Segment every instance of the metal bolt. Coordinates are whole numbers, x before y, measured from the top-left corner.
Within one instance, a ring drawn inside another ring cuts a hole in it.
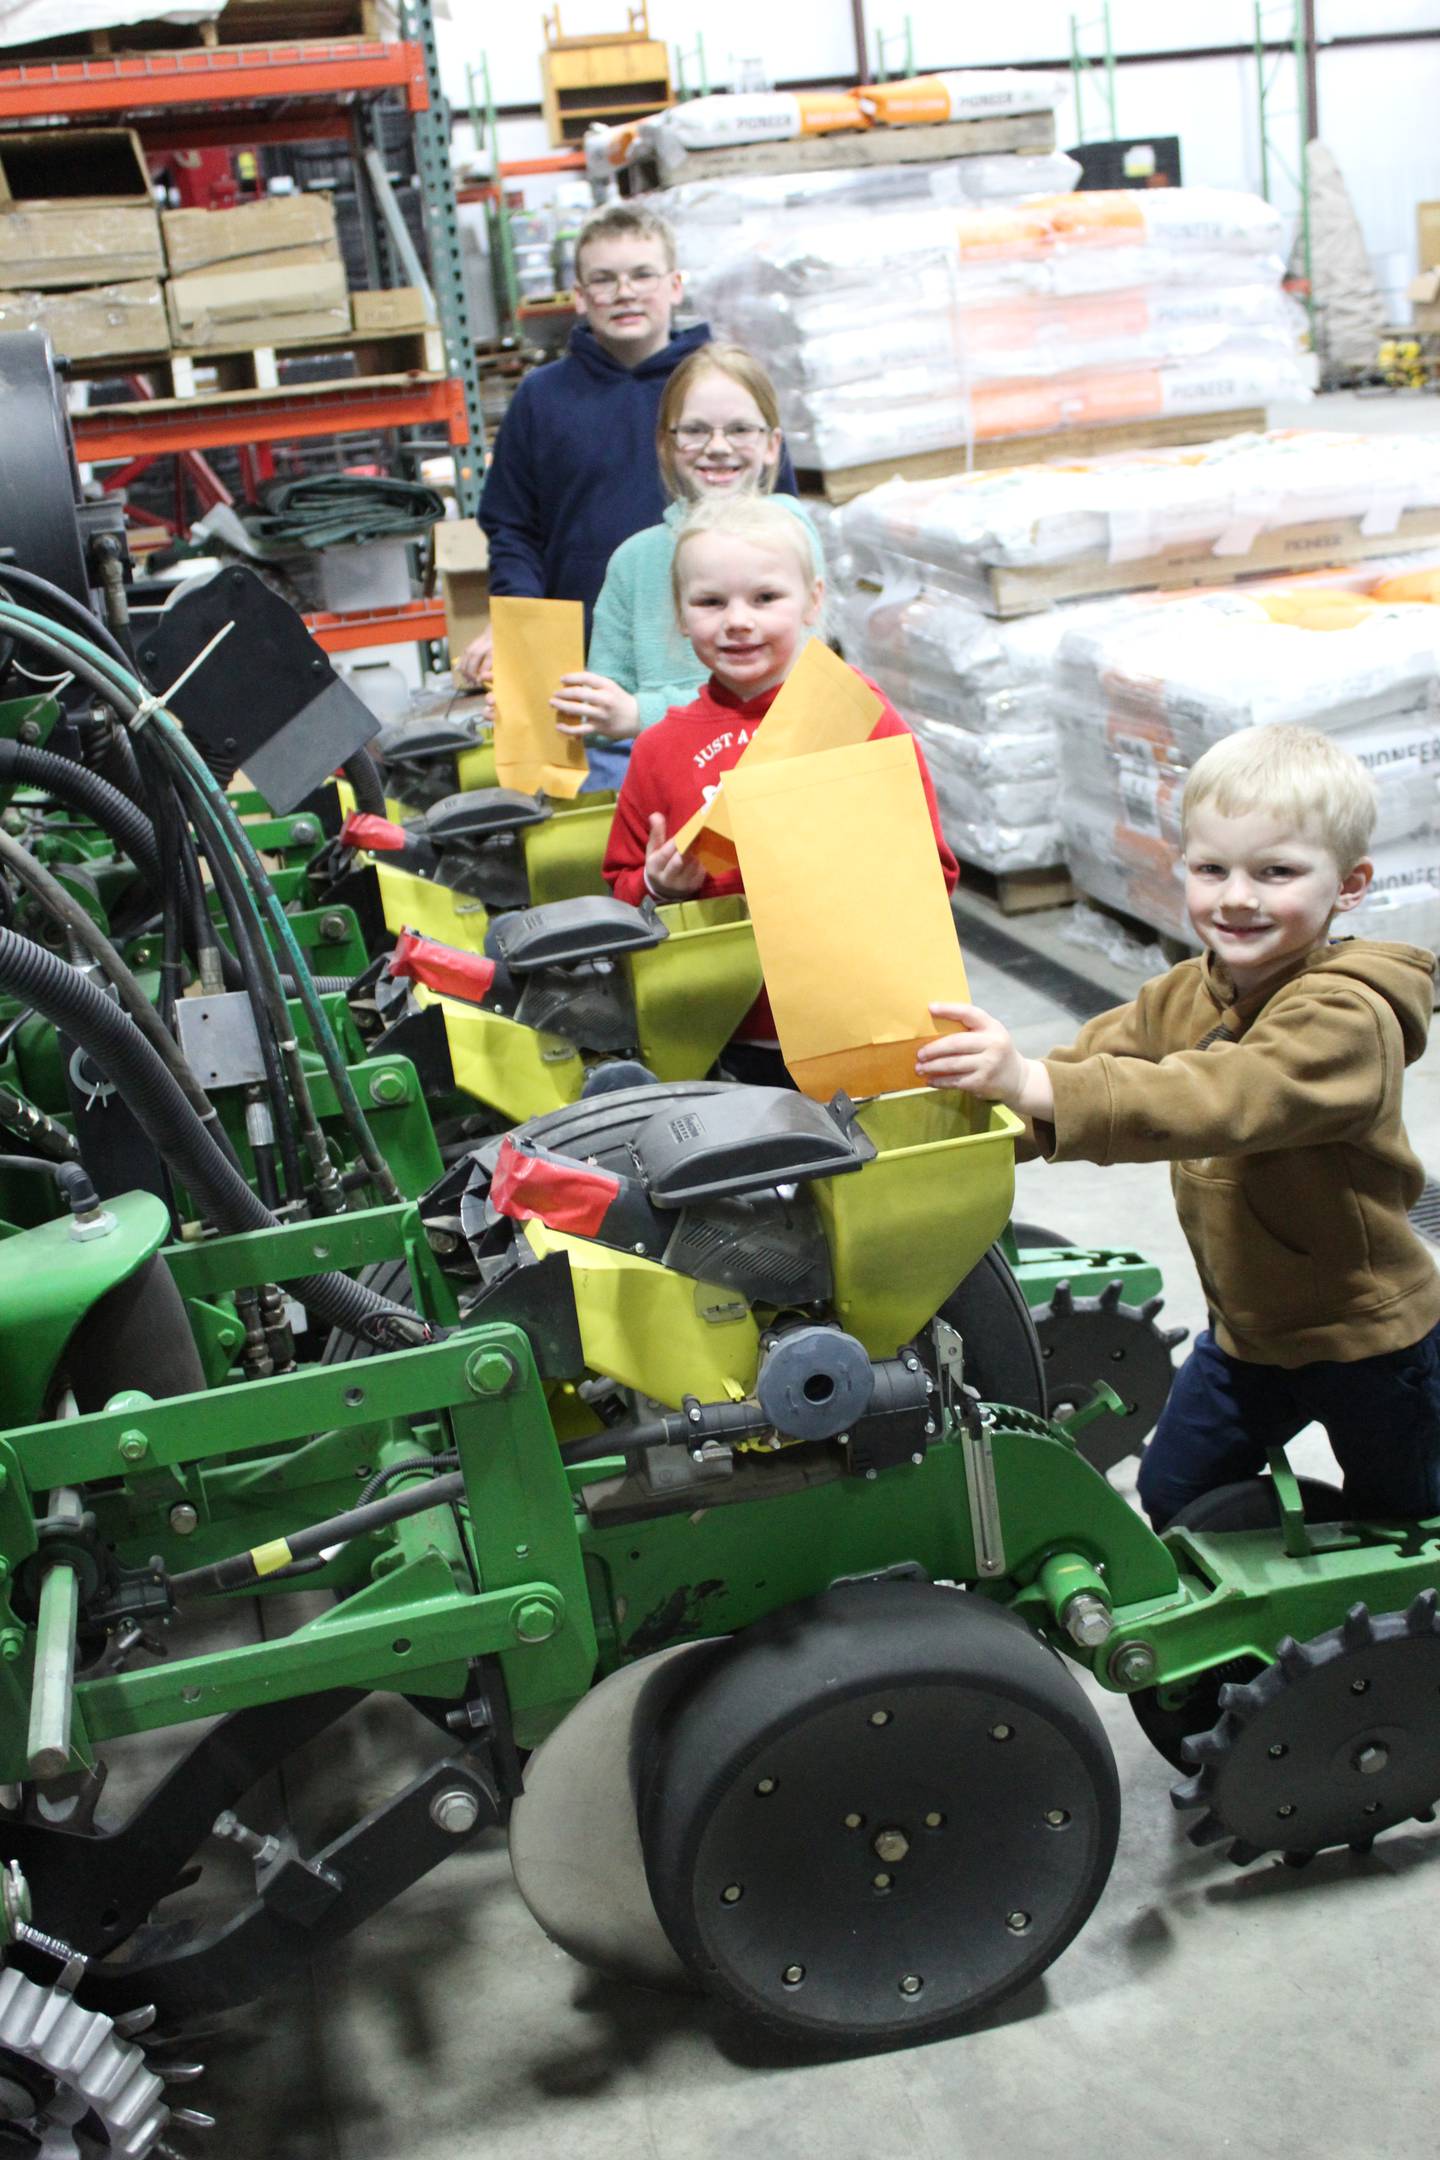
[[[144,1459],[150,1450],[147,1436],[141,1430],[131,1428],[121,1433],[119,1444],[119,1451],[124,1461],[131,1462],[138,1462]]]
[[[872,1879],[873,1885],[876,1890],[882,1892],[888,1891],[891,1886],[892,1878],[890,1874],[882,1871],[875,1874]]]
[[[1361,1774],[1368,1775],[1377,1773],[1384,1769],[1389,1760],[1389,1749],[1384,1743],[1374,1742],[1362,1746],[1355,1755],[1353,1766]]]
[[[0,1658],[9,1663],[19,1659],[22,1654],[25,1640],[19,1630],[11,1628],[0,1631]]]
[[[1091,1591],[1078,1591],[1068,1600],[1061,1616],[1064,1627],[1077,1646],[1088,1649],[1098,1648],[1109,1639],[1114,1627],[1113,1616],[1103,1600]]]
[[[197,1508],[187,1502],[177,1504],[169,1510],[168,1521],[171,1529],[177,1536],[188,1536],[196,1530],[199,1520]]]
[[[1007,1914],[1006,1919],[1007,1928],[1014,1933],[1022,1933],[1029,1929],[1031,1922],[1031,1914],[1017,1909]]]
[[[755,1789],[757,1796],[768,1796],[776,1790],[778,1781],[773,1776],[766,1776],[758,1780]]]
[[[911,1463],[917,1466],[923,1464],[925,1457],[923,1451],[918,1451],[911,1454]]]
[[[805,1977],[805,1968],[799,1964],[791,1964],[783,1970],[782,1979],[787,1986],[797,1986],[802,1983]]]
[[[1367,1815],[1374,1814],[1381,1812],[1381,1803],[1377,1801],[1364,1804],[1363,1810]]]
[[[865,1469],[864,1477],[866,1481],[876,1481],[878,1477],[878,1472],[874,1467]]]
[[[1294,1804],[1286,1803],[1278,1807],[1275,1812],[1278,1819],[1288,1819],[1294,1815],[1296,1811]]]
[[[391,1068],[372,1074],[369,1083],[369,1093],[372,1104],[379,1106],[394,1106],[406,1102],[409,1092],[403,1075]]]
[[[850,1812],[844,1818],[844,1826],[849,1830],[855,1830],[863,1826],[864,1816],[855,1812]]]
[[[989,1737],[993,1740],[999,1742],[1008,1742],[1013,1736],[1013,1728],[1005,1723],[998,1723],[989,1729]]]
[[[555,1631],[559,1617],[551,1604],[541,1598],[523,1601],[514,1615],[514,1628],[518,1640],[527,1643],[538,1643],[549,1639]]]
[[[923,1985],[921,1976],[914,1974],[907,1974],[899,1981],[899,1992],[908,1997],[914,1997],[920,1993]]]
[[[1112,1653],[1109,1663],[1109,1677],[1119,1686],[1125,1688],[1138,1688],[1149,1684],[1154,1678],[1157,1662],[1153,1649],[1144,1642],[1132,1640],[1123,1643]]]
[[[499,1397],[507,1393],[518,1378],[514,1361],[507,1352],[494,1348],[476,1351],[467,1362],[465,1369],[465,1379],[472,1392],[482,1396]]]
[[[937,1810],[931,1810],[924,1818],[925,1826],[930,1829],[936,1829],[944,1825],[945,1818],[943,1813]]]
[[[891,1722],[891,1712],[884,1710],[877,1710],[869,1715],[869,1723],[874,1727],[882,1727]]]
[[[1370,1684],[1367,1679],[1356,1679],[1350,1683],[1350,1691],[1358,1695],[1367,1692]]]
[[[721,1894],[723,1902],[733,1905],[739,1901],[743,1894],[743,1886],[736,1884],[732,1884],[725,1887]]]
[[[480,1810],[477,1796],[469,1790],[457,1787],[444,1789],[432,1799],[429,1811],[432,1822],[445,1833],[457,1836],[464,1835],[474,1827],[479,1817]]]
[[[1277,1760],[1285,1757],[1289,1750],[1284,1743],[1276,1742],[1271,1744],[1267,1751],[1269,1757]]]
[[[1046,1824],[1053,1828],[1065,1827],[1071,1820],[1069,1810],[1057,1809],[1046,1810],[1044,1817]]]
[[[872,1842],[877,1857],[887,1863],[896,1864],[906,1857],[910,1848],[908,1838],[902,1829],[892,1828],[879,1831]]]
[[[345,915],[337,911],[328,911],[321,916],[318,927],[319,936],[322,942],[329,944],[337,944],[345,942],[349,935],[349,925]]]
[[[302,818],[294,821],[291,828],[291,845],[312,845],[318,837],[317,829],[311,820]]]

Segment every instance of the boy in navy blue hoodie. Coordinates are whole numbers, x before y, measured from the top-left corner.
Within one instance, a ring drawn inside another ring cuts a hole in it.
[[[516,390],[497,438],[478,516],[489,542],[491,594],[581,599],[589,622],[613,552],[629,536],[661,521],[667,502],[654,446],[658,412],[666,380],[683,359],[711,338],[706,323],[672,334],[672,318],[683,291],[672,232],[663,219],[645,208],[614,204],[588,218],[577,240],[575,305],[579,318],[565,357],[526,376]],[[460,658],[460,673],[479,683],[490,676],[490,636],[487,629]],[[777,487],[796,493],[789,457],[783,453]]]

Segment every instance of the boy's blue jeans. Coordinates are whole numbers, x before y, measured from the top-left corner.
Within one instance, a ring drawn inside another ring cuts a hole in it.
[[[1343,1474],[1344,1494],[1353,1513],[1410,1518],[1440,1515],[1440,1329],[1439,1325],[1409,1348],[1349,1362],[1319,1361],[1291,1369],[1240,1361],[1223,1352],[1208,1329],[1201,1332],[1178,1375],[1141,1464],[1137,1486],[1141,1502],[1154,1527],[1161,1530],[1184,1505],[1219,1486],[1262,1473],[1269,1449],[1287,1441],[1313,1420],[1323,1425]]]

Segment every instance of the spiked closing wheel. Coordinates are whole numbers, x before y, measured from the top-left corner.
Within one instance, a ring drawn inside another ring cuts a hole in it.
[[[671,1942],[703,1986],[769,2025],[829,2040],[877,2046],[951,2030],[1046,1969],[1085,1922],[1108,1877],[1118,1833],[1120,1795],[1112,1753],[1095,1713],[1059,1659],[1018,1620],[978,1596],[914,1581],[848,1585],[771,1616],[734,1641],[672,1713],[651,1762],[642,1804],[642,1835],[652,1895]]]
[[[1187,1741],[1185,1751],[1197,1772],[1171,1790],[1177,1809],[1205,1811],[1188,1833],[1198,1846],[1230,1839],[1229,1858],[1240,1866],[1275,1848],[1297,1861],[1339,1844],[1365,1851],[1378,1833],[1411,1818],[1430,1821],[1440,1797],[1440,1621],[1435,1590],[1426,1590],[1403,1612],[1372,1617],[1363,1603],[1352,1606],[1343,1624],[1302,1644],[1288,1637],[1278,1645],[1276,1663],[1248,1684],[1221,1689],[1221,1716],[1213,1731]]]
[[[1034,1319],[1044,1361],[1050,1414],[1063,1423],[1066,1414],[1090,1404],[1098,1381],[1108,1382],[1126,1404],[1124,1416],[1106,1412],[1087,1426],[1076,1442],[1085,1459],[1103,1473],[1130,1455],[1137,1455],[1164,1408],[1173,1378],[1172,1349],[1188,1337],[1186,1328],[1162,1329],[1154,1324],[1164,1301],[1157,1295],[1138,1308],[1122,1302],[1123,1284],[1117,1277],[1095,1297],[1075,1296],[1068,1281],[1058,1283],[1048,1304],[1035,1310]]]

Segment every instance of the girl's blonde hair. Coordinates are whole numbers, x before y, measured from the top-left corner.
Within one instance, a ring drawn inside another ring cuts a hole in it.
[[[1375,787],[1354,755],[1321,731],[1294,724],[1275,723],[1244,729],[1211,746],[1190,770],[1181,805],[1182,839],[1194,814],[1211,805],[1222,816],[1237,817],[1261,810],[1320,840],[1345,875],[1368,853],[1377,815]]]
[[[692,506],[677,530],[672,567],[672,594],[678,615],[680,605],[682,560],[687,543],[702,534],[720,534],[758,547],[791,549],[807,588],[823,578],[823,566],[807,523],[780,501],[750,494],[719,501],[703,501]]]
[[[667,379],[657,418],[657,455],[664,486],[672,499],[693,498],[680,473],[671,429],[680,422],[686,397],[697,380],[710,371],[729,377],[752,397],[769,432],[778,432],[781,424],[776,394],[770,378],[758,361],[740,345],[711,343],[701,347],[687,357]],[[763,495],[773,489],[779,465],[778,449],[775,460],[762,470],[756,487]]]

